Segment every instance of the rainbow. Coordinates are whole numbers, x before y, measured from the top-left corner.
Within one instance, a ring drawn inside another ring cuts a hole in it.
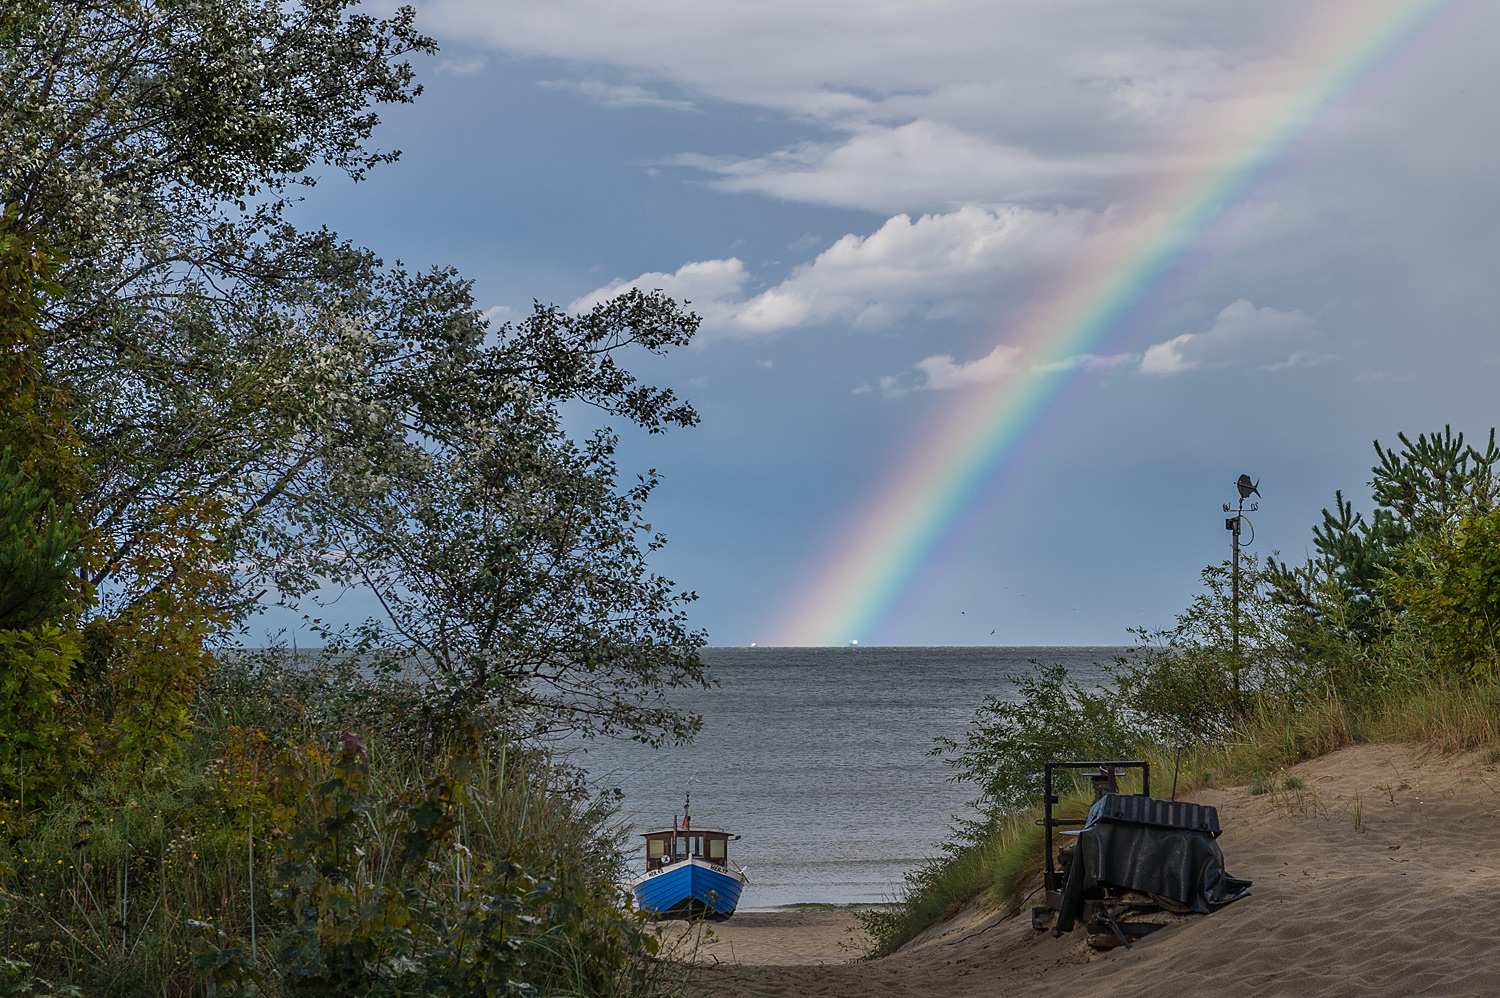
[[[1354,0],[1310,23],[1282,65],[1284,73],[1303,83],[1269,99],[1250,100],[1182,159],[1190,165],[1144,193],[1121,234],[1104,240],[1023,317],[1008,339],[1022,348],[1017,376],[987,388],[963,392],[833,548],[822,556],[808,585],[799,591],[777,635],[777,645],[841,645],[873,635],[977,498],[1012,471],[1041,418],[1087,366],[1078,359],[1097,355],[1145,316],[1231,233],[1231,209],[1278,181],[1315,149],[1320,124],[1359,94],[1369,90],[1462,5],[1461,0]]]

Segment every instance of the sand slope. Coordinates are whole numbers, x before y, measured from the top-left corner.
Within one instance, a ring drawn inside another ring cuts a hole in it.
[[[722,940],[703,950],[708,963],[700,981],[706,993],[729,996],[866,996],[1066,995],[1073,998],[1142,994],[1161,996],[1275,995],[1312,996],[1500,995],[1500,770],[1484,756],[1444,756],[1413,746],[1358,746],[1293,768],[1308,788],[1253,797],[1243,788],[1199,793],[1195,799],[1220,808],[1226,862],[1231,874],[1254,879],[1253,896],[1209,916],[1184,919],[1138,943],[1134,951],[1093,952],[1075,935],[1059,939],[1032,931],[1025,917],[1006,920],[977,904],[886,959],[860,964],[773,966],[768,964],[848,960],[847,951],[817,949],[818,942],[846,938],[852,917],[838,912],[798,913],[778,933],[774,914],[730,921],[718,929]]]

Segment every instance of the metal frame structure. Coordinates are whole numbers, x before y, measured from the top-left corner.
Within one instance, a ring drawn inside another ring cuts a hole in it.
[[[1046,907],[1055,911],[1061,908],[1063,883],[1067,871],[1057,869],[1053,834],[1054,827],[1086,825],[1086,819],[1055,818],[1052,807],[1060,802],[1053,790],[1053,771],[1060,769],[1095,769],[1099,771],[1093,778],[1097,797],[1107,792],[1117,792],[1118,770],[1139,769],[1142,774],[1142,787],[1140,796],[1150,797],[1150,763],[1143,760],[1125,761],[1093,761],[1053,762],[1044,764],[1044,815],[1043,820],[1045,845],[1044,886]]]

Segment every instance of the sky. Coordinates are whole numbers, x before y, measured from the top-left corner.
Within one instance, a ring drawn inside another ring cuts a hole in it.
[[[1229,556],[1222,510],[1241,471],[1262,483],[1252,550],[1300,561],[1336,488],[1367,509],[1372,440],[1452,426],[1477,437],[1496,424],[1500,351],[1494,327],[1500,200],[1497,183],[1500,5],[1454,0],[1273,0],[1245,6],[1166,0],[997,0],[933,2],[574,0],[524,4],[423,0],[417,18],[443,50],[416,66],[426,89],[414,106],[386,109],[375,141],[404,155],[360,184],[325,180],[301,209],[305,217],[410,265],[457,265],[496,322],[526,313],[534,299],[580,309],[634,285],[685,298],[704,320],[698,342],[665,358],[634,357],[633,370],[694,402],[702,425],[662,436],[625,433],[621,467],[663,473],[648,519],[670,539],[654,567],[699,596],[689,615],[714,644],[1125,644],[1133,627],[1166,627],[1195,592],[1201,567]],[[1081,309],[1123,280],[1128,309],[1070,338]],[[1166,241],[1170,266],[1143,275],[1140,264]],[[1005,441],[962,449],[991,420]]]

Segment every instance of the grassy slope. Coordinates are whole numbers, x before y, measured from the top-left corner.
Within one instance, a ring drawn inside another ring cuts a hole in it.
[[[1275,785],[1274,775],[1289,766],[1360,742],[1424,742],[1444,751],[1464,751],[1500,745],[1500,681],[1481,684],[1432,688],[1354,709],[1333,698],[1295,712],[1264,712],[1253,719],[1240,739],[1234,743],[1194,747],[1181,754],[1177,788],[1179,795],[1201,787],[1247,784]],[[1009,817],[977,842],[959,848],[935,864],[912,875],[906,895],[891,910],[869,913],[863,918],[873,940],[870,957],[884,956],[925,930],[949,918],[974,897],[984,897],[1003,908],[1019,908],[1039,885],[1044,841],[1037,808]],[[1155,791],[1161,793],[1163,775],[1174,772],[1174,750],[1154,745],[1142,753],[1157,774]],[[1085,813],[1090,799],[1082,795],[1064,796],[1057,813],[1077,818]]]

